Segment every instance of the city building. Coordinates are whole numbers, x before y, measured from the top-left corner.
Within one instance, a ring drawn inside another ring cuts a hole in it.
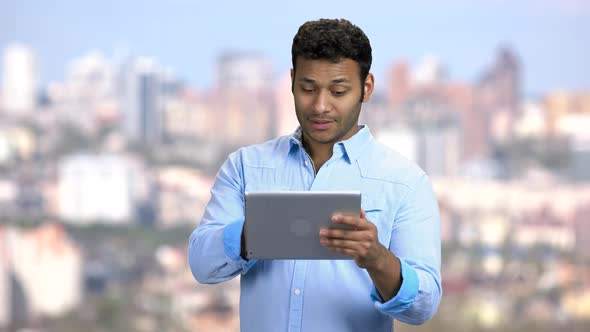
[[[492,108],[488,110],[492,112],[502,110],[507,110],[513,117],[519,111],[519,107],[522,96],[521,91],[521,65],[519,57],[512,48],[505,46],[500,46],[496,54],[495,60],[491,67],[485,70],[478,83],[480,89],[489,94],[491,104],[484,105]]]
[[[128,139],[132,142],[146,145],[153,144],[158,144],[162,142],[163,130],[164,105],[168,96],[177,92],[172,87],[172,79],[169,72],[164,69],[152,58],[143,57],[132,60],[121,68],[122,86],[120,93],[121,101],[121,109],[124,131]]]
[[[512,138],[513,128],[515,121],[519,114],[522,95],[521,90],[521,66],[520,61],[514,50],[506,46],[502,46],[497,51],[494,63],[489,68],[485,69],[477,83],[477,90],[475,107],[477,112],[481,112],[485,114],[485,123],[487,123],[486,133],[489,143],[506,143]]]
[[[215,127],[210,124],[215,122],[215,111],[209,105],[207,96],[197,92],[178,95],[168,100],[164,106],[164,122],[163,122],[166,139],[172,142],[187,140],[195,142],[208,142],[215,134]]]
[[[396,60],[391,66],[389,70],[389,81],[388,81],[386,97],[388,103],[393,109],[397,109],[405,100],[409,95],[411,87],[411,75],[409,66],[407,62],[403,60]]]
[[[25,231],[9,227],[0,228],[0,305],[0,328],[34,319],[48,317],[59,317],[77,308],[81,303],[83,296],[82,267],[82,256],[79,248],[68,236],[62,226],[49,222],[44,225]]]
[[[58,216],[67,222],[81,224],[100,222],[116,224],[126,224],[134,222],[137,215],[140,204],[149,198],[150,192],[148,175],[140,162],[131,158],[115,155],[91,155],[81,154],[71,156],[61,161],[58,170],[58,182],[57,186],[58,198],[57,202]]]
[[[176,167],[168,167],[159,170],[158,174],[159,204],[158,208],[159,214],[159,225],[164,226],[173,226],[179,224],[197,225],[202,217],[204,210],[210,196],[209,192],[213,181],[213,178],[198,171],[186,168]]]
[[[243,52],[224,53],[218,58],[214,92],[212,96],[212,106],[216,111],[216,121],[211,124],[217,131],[216,138],[227,145],[233,147],[259,143],[274,137],[276,132],[274,75],[272,65],[269,59],[259,54]]]
[[[557,91],[553,91],[546,94],[543,101],[543,105],[546,110],[549,134],[555,135],[560,133],[560,127],[563,128],[562,119],[568,115],[590,115],[590,92],[577,92]]]
[[[433,55],[428,55],[420,62],[414,66],[411,79],[413,87],[418,88],[438,85],[442,83],[445,79],[446,73],[441,61],[437,56]]]
[[[529,248],[542,245],[566,252],[573,252],[575,241],[574,227],[571,221],[561,219],[554,215],[549,208],[541,208],[539,210],[524,214],[522,219],[517,222],[513,227],[512,232],[512,236],[516,245],[525,248]]]
[[[39,72],[36,54],[31,48],[25,45],[17,44],[13,44],[6,47],[3,55],[2,102],[0,106],[1,112],[13,116],[24,116],[29,114],[35,110],[37,105],[39,84]]]
[[[456,176],[459,172],[462,154],[461,145],[461,135],[457,123],[449,122],[444,124],[419,128],[417,131],[418,142],[417,157],[417,162],[429,176]]]
[[[547,123],[545,110],[542,104],[531,102],[526,102],[522,108],[522,112],[519,118],[517,119],[514,127],[515,131],[514,133],[516,138],[539,138],[547,136]]]
[[[100,129],[100,125],[115,123],[119,120],[119,100],[117,100],[116,71],[111,61],[98,52],[90,52],[82,57],[70,62],[67,69],[65,81],[62,92],[63,96],[57,100],[57,109],[61,118],[81,128],[86,132],[92,132]],[[55,100],[55,84],[49,96]]]
[[[460,116],[452,107],[444,87],[440,85],[434,85],[423,88],[416,88],[410,97],[405,101],[403,111],[406,119],[415,132],[416,138],[416,161],[430,176],[454,176],[459,172],[460,164],[463,160],[462,135]]]

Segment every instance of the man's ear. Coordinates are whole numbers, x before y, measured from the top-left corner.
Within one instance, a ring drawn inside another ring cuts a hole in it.
[[[295,73],[293,68],[292,67],[290,71],[291,83],[291,91],[294,92],[294,77]]]
[[[364,97],[362,101],[362,102],[366,102],[369,100],[372,93],[374,89],[374,76],[372,73],[368,73],[368,74],[363,85],[364,93]]]

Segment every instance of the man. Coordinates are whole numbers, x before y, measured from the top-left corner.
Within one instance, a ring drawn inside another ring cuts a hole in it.
[[[431,318],[436,311],[442,294],[440,271],[440,226],[438,208],[428,177],[414,164],[374,140],[367,126],[359,126],[358,121],[362,103],[368,101],[374,88],[374,76],[369,72],[372,59],[370,41],[358,27],[345,20],[322,20],[303,23],[294,38],[292,48],[292,88],[296,113],[300,126],[293,135],[280,137],[265,143],[243,148],[231,154],[220,170],[211,191],[211,197],[200,225],[191,235],[189,247],[189,263],[195,278],[202,283],[220,283],[241,274],[240,320],[242,331],[391,331],[393,319],[412,324],[420,324]],[[331,222],[353,225],[353,230],[320,229],[320,243],[331,250],[350,256],[353,260],[245,260],[243,255],[244,193],[251,190],[359,190],[362,194],[362,211],[359,217],[334,215]]]

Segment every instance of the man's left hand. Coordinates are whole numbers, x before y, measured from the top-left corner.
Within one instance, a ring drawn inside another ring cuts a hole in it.
[[[332,216],[332,222],[336,224],[344,224],[352,226],[351,230],[321,228],[320,233],[320,244],[333,251],[347,255],[353,258],[359,267],[367,269],[376,269],[381,259],[385,257],[388,251],[378,240],[378,234],[377,227],[371,222],[366,219],[365,211],[361,210],[360,217],[339,214]]]

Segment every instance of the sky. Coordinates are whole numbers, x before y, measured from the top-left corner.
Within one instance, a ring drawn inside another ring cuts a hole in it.
[[[154,56],[161,64],[174,68],[180,78],[192,86],[204,88],[212,85],[216,58],[225,51],[243,51],[263,54],[273,61],[277,76],[287,75],[290,68],[290,49],[293,36],[302,22],[323,17],[348,19],[363,29],[371,41],[373,49],[373,68],[378,88],[387,82],[387,68],[397,59],[404,59],[411,64],[417,64],[426,56],[435,55],[442,61],[451,80],[474,82],[484,69],[490,66],[499,45],[508,45],[515,50],[523,63],[523,91],[530,96],[557,89],[576,90],[590,90],[590,0],[452,0],[376,1],[372,0],[340,1],[300,0],[292,2],[273,0],[226,1],[184,0],[113,0],[91,1],[67,0],[0,0],[0,51],[12,43],[24,43],[34,49],[38,55],[42,82],[63,81],[67,63],[96,49],[109,58],[122,52],[140,56]]]

